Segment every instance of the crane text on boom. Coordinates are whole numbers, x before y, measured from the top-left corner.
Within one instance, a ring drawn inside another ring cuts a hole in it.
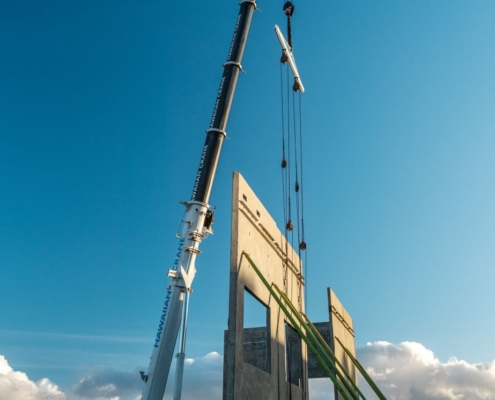
[[[230,60],[231,58],[234,47],[235,41],[237,37],[238,29],[241,17],[241,14],[238,15],[238,16],[234,30],[233,36],[227,59]]]
[[[210,128],[214,127],[215,120],[217,115],[218,108],[220,103],[221,96],[225,80],[225,79],[224,75],[221,80],[221,81],[218,92],[217,97],[214,108],[210,125]]]
[[[166,298],[163,307],[158,329],[156,336],[154,347],[157,349],[160,342],[162,332],[165,320],[168,310],[171,293],[171,290],[167,290]],[[179,242],[179,246],[173,266],[173,270],[177,270],[179,265],[182,248],[184,241],[183,237]]]
[[[204,165],[206,153],[207,153],[208,146],[207,143],[204,147],[201,158],[194,186],[191,198],[193,201],[195,198],[201,177],[202,171]],[[182,247],[182,242],[181,245]]]

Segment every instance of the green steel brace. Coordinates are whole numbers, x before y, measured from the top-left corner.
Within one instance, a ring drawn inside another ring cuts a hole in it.
[[[336,338],[339,343],[342,347],[351,360],[361,373],[370,386],[374,391],[379,398],[381,400],[387,400],[383,394],[363,367],[359,362],[352,354],[342,343],[338,338]]]
[[[301,314],[293,305],[287,295],[280,290],[277,285],[273,284],[278,293],[289,307],[300,323],[302,324],[309,335],[308,336],[312,339],[323,356],[333,367],[333,369],[353,398],[357,400],[360,396],[365,400],[366,399],[359,390],[352,379],[347,373],[326,343],[314,326],[313,325],[314,330],[302,319]],[[346,376],[346,379],[335,365],[336,363]],[[352,386],[348,384],[350,380]],[[326,352],[324,347],[328,350]]]
[[[305,314],[301,312],[301,315],[305,318],[306,322],[313,332],[318,338],[323,345],[327,351],[335,360],[335,361],[342,371],[346,377],[351,383],[354,388],[359,394],[360,397],[366,400],[366,398],[360,390],[352,377],[348,373],[340,362],[335,355],[321,335],[316,328]]]
[[[355,399],[360,397],[364,400],[366,400],[366,398],[352,379],[318,331],[316,328],[305,314],[298,311],[291,302],[287,295],[279,289],[277,285],[273,284],[278,293],[296,316],[299,321],[312,336],[316,342],[320,350],[328,361],[333,364],[338,366],[347,379],[345,379],[336,367],[335,369],[339,377],[351,394],[356,394]],[[352,383],[350,386],[348,382]],[[303,319],[304,316],[305,322]]]
[[[334,384],[338,391],[341,393],[345,400],[350,400],[349,397],[340,384],[335,376],[330,370],[306,335],[302,331],[294,319],[291,314],[286,308],[271,286],[261,273],[253,261],[247,253],[243,252],[242,255],[245,256],[248,261],[271,294],[277,303],[289,320],[294,328],[298,333],[320,364]],[[352,390],[353,398],[359,400],[355,393]],[[337,370],[334,365],[332,369]]]

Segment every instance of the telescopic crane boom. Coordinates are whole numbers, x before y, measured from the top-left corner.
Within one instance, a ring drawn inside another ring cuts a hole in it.
[[[147,373],[142,372],[141,376],[145,384],[141,400],[162,400],[168,377],[181,321],[183,325],[178,358],[176,388],[174,399],[179,399],[184,358],[185,336],[185,326],[187,315],[187,300],[196,271],[195,264],[196,256],[200,253],[199,245],[211,230],[213,215],[210,205],[208,204],[223,141],[226,136],[226,127],[239,73],[242,69],[241,63],[253,13],[256,8],[256,0],[242,0],[240,4],[240,8],[216,100],[210,125],[202,152],[193,188],[191,199],[188,203],[184,203],[186,210],[183,229],[179,242],[177,256],[172,268],[167,272],[171,282],[167,289],[158,329],[154,343],[150,364]]]

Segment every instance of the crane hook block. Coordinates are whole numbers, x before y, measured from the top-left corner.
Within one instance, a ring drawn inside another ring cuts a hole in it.
[[[293,15],[294,11],[294,6],[291,1],[288,1],[284,4],[283,9],[284,14],[290,17]]]

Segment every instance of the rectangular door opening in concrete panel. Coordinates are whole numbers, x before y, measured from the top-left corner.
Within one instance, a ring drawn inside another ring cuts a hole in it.
[[[270,343],[269,320],[269,308],[256,298],[246,289],[244,292],[244,309],[243,332],[243,361],[264,371],[270,373]]]
[[[302,340],[296,330],[289,324],[285,323],[285,346],[286,368],[286,381],[299,387],[303,387],[303,369],[302,346]]]

